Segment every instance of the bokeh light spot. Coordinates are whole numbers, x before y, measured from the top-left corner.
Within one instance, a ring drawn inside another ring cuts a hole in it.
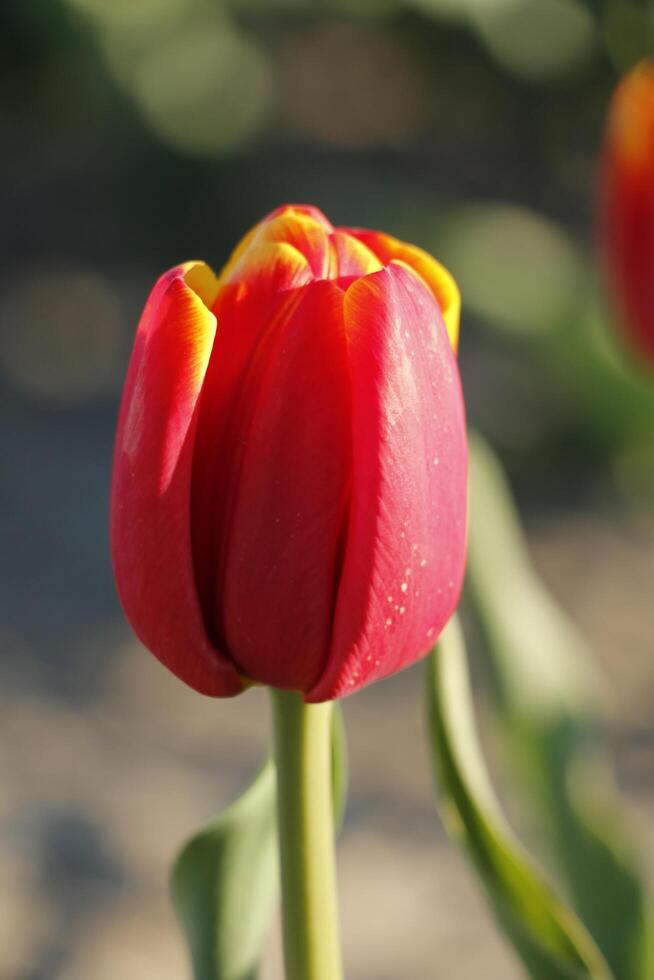
[[[467,17],[466,0],[410,0],[410,4],[425,13],[439,20],[450,21],[454,22],[463,20]]]
[[[209,155],[229,150],[242,144],[258,130],[271,103],[272,81],[265,57],[252,41],[238,34],[228,25],[207,25],[195,24],[145,53],[131,80],[134,95],[152,128],[171,145],[194,154]]]
[[[578,0],[465,0],[471,22],[493,57],[512,73],[528,79],[545,80],[566,74],[588,58],[595,46],[597,33],[593,19],[588,9]]]
[[[66,405],[75,405],[113,390],[120,366],[122,346],[120,305],[110,283],[99,274],[78,268],[53,268],[27,270],[5,290],[0,309],[0,366],[13,383],[29,396]]]
[[[313,28],[296,34],[285,46],[280,67],[282,111],[290,127],[305,136],[321,142],[352,147],[392,145],[407,140],[418,130],[425,103],[424,83],[418,65],[405,55],[400,45],[387,35],[347,24],[332,24]]]
[[[439,244],[439,254],[453,273],[461,289],[464,305],[502,329],[518,333],[541,333],[560,324],[575,302],[583,266],[577,251],[562,231],[555,224],[531,211],[510,205],[484,204],[464,207],[453,215]]]
[[[69,5],[92,19],[102,28],[119,29],[132,32],[151,31],[168,23],[188,7],[189,0],[68,0]]]

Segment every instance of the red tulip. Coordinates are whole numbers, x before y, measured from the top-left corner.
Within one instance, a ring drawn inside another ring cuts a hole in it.
[[[602,255],[606,280],[613,304],[633,346],[649,360],[654,362],[654,62],[642,62],[626,75],[618,87],[611,102],[604,144],[600,186],[600,226]]]
[[[124,390],[116,441],[111,504],[111,538],[117,587],[127,616],[141,641],[184,682],[206,695],[231,696],[253,681],[303,692],[307,702],[333,699],[402,668],[430,649],[457,604],[463,577],[466,536],[467,443],[460,382],[454,352],[460,299],[450,275],[426,253],[380,233],[334,228],[317,209],[300,206],[279,208],[247,234],[218,278],[201,262],[174,267],[157,281],[140,320]]]

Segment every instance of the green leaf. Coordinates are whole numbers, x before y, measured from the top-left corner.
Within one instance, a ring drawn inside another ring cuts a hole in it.
[[[278,891],[278,863],[275,810],[275,771],[273,761],[268,761],[247,791],[186,844],[174,866],[171,885],[174,904],[190,948],[195,980],[255,980],[261,951]]]
[[[279,893],[279,877],[276,808],[276,775],[273,760],[268,760],[246,792],[191,838],[183,848],[174,864],[171,880],[173,902],[190,950],[194,980],[256,980],[263,946]],[[344,729],[339,705],[335,705],[333,727],[333,749],[332,762],[333,798],[336,823],[340,823],[344,812],[347,790],[347,767]]]
[[[433,758],[441,793],[443,819],[452,836],[461,842],[476,868],[498,922],[522,959],[532,980],[613,980],[611,972],[581,922],[559,900],[519,843],[506,823],[492,788],[478,742],[468,676],[466,654],[460,627],[455,617],[449,624],[428,662],[428,712]]]
[[[612,784],[610,769],[597,739],[598,720],[595,694],[599,686],[591,657],[576,629],[538,579],[531,564],[515,508],[501,468],[489,448],[478,438],[471,440],[471,515],[469,545],[468,584],[494,683],[496,718],[517,777],[513,782],[536,829],[558,867],[573,904],[619,980],[647,980],[654,975],[654,932],[652,912],[633,849],[628,817]]]

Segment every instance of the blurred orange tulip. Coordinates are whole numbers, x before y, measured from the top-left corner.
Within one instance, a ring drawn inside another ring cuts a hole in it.
[[[620,323],[626,332],[632,347],[654,365],[654,61],[643,61],[630,71],[620,83],[611,101],[605,135],[601,165],[599,210],[601,254],[604,274],[611,300]]]

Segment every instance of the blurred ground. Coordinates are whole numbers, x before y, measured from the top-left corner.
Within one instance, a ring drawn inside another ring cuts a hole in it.
[[[104,528],[112,416],[50,419],[3,413],[3,441],[43,447],[28,469],[14,444],[11,485],[5,487],[2,582],[13,587],[3,611],[0,766],[2,842],[0,976],[13,980],[106,978],[179,980],[187,975],[182,944],[167,898],[166,873],[173,854],[186,835],[236,794],[261,760],[270,728],[265,692],[255,690],[234,701],[210,701],[188,691],[132,640],[113,599]],[[345,702],[351,760],[351,797],[339,851],[340,883],[348,973],[352,980],[420,979],[450,968],[462,980],[518,977],[518,970],[492,927],[474,881],[458,853],[445,840],[434,810],[421,722],[421,669],[417,667]],[[611,682],[614,716],[611,724],[622,790],[634,805],[640,842],[651,869],[654,865],[653,665],[650,654],[654,623],[650,588],[653,533],[586,507],[574,512],[540,512],[532,530],[533,553],[546,579],[591,638]],[[38,558],[46,547],[61,560],[48,566]],[[269,965],[267,979],[280,975]]]
[[[654,387],[635,369],[597,314],[592,262],[592,196],[603,113],[616,73],[637,55],[646,35],[637,3],[603,5],[561,0],[467,1],[465,19],[443,0],[329,2],[319,14],[301,3],[166,1],[12,0],[0,12],[1,53],[0,436],[4,449],[0,483],[0,980],[182,980],[189,973],[167,896],[166,871],[182,839],[241,790],[265,753],[270,722],[264,693],[256,690],[232,702],[212,702],[188,692],[135,643],[116,605],[108,556],[107,491],[119,389],[138,313],[156,274],[180,260],[198,256],[218,267],[246,228],[282,200],[309,200],[324,208],[335,222],[381,227],[430,248],[449,263],[463,289],[462,367],[470,422],[484,431],[509,467],[537,567],[593,645],[607,678],[607,717],[620,788],[633,806],[637,840],[650,873],[654,871],[654,604]],[[351,760],[351,796],[339,851],[342,912],[349,980],[418,980],[443,974],[462,980],[510,980],[520,972],[494,930],[471,873],[439,828],[421,729],[419,667],[359,695],[345,705]],[[277,977],[278,941],[273,935],[265,980]]]

